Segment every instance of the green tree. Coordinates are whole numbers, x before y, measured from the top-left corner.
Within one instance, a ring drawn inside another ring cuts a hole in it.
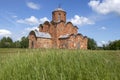
[[[29,42],[28,37],[22,37],[20,42],[21,48],[28,48],[28,46]]]
[[[120,50],[120,40],[116,40],[114,41],[110,41],[108,44],[104,45],[103,44],[103,49],[106,50]]]
[[[20,41],[15,41],[14,44],[14,48],[21,48],[21,46]]]
[[[13,40],[9,37],[3,37],[0,42],[0,47],[3,48],[12,48],[13,46]]]
[[[109,47],[110,50],[120,50],[120,40],[116,40],[111,42],[110,42],[107,47]]]
[[[97,45],[95,40],[91,38],[88,38],[88,49],[94,50],[97,49]]]

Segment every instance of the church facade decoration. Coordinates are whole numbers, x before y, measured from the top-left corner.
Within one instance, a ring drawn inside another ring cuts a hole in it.
[[[39,31],[37,30],[32,30],[29,34],[29,48],[59,48],[74,49],[87,49],[87,45],[88,39],[87,37],[82,35],[83,34],[78,33],[78,27],[73,25],[71,22],[66,22],[66,13],[62,8],[58,8],[52,12],[52,21],[50,22],[46,21],[42,24],[39,25]]]

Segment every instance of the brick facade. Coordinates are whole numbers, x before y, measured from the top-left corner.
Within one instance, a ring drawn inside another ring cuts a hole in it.
[[[35,31],[35,30],[30,32],[29,37],[29,48],[61,48],[76,49],[87,49],[87,41],[88,41],[87,37],[83,36],[82,34],[78,33],[78,27],[74,26],[71,22],[66,22],[66,13],[63,9],[59,8],[56,9],[56,10],[52,12],[52,21],[50,22],[46,21],[42,24],[39,25],[39,31]]]

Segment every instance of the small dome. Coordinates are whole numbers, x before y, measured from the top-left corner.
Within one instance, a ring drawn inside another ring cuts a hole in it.
[[[56,8],[55,11],[65,11],[61,8]]]

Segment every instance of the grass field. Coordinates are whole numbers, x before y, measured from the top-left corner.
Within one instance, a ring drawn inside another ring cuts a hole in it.
[[[95,51],[85,50],[87,51],[81,50],[75,50],[57,49],[15,49],[0,49],[0,80],[120,80],[120,51],[100,51],[102,50]]]

